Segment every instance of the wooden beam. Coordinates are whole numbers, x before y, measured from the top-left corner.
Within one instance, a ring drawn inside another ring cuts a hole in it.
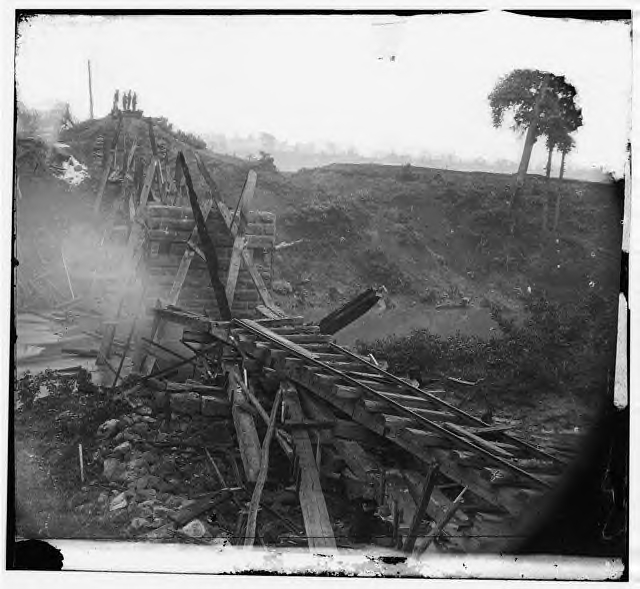
[[[242,259],[242,255],[247,243],[246,237],[239,235],[235,238],[227,277],[226,294],[229,305],[232,306],[234,298],[236,285],[240,269]]]
[[[234,213],[229,230],[235,235],[244,233],[250,204],[252,202],[255,191],[257,180],[257,175],[254,170],[250,170],[245,181],[242,192],[237,204],[235,213]]]
[[[237,365],[229,363],[225,368],[228,375],[228,389],[229,399],[232,406],[232,415],[246,478],[250,482],[256,482],[260,470],[261,462],[261,447],[256,428],[255,422],[252,414],[245,409],[249,404],[249,400],[245,393]]]
[[[320,482],[320,478],[312,445],[307,431],[300,429],[296,429],[291,432],[300,471],[299,496],[308,543],[311,550],[322,549],[336,549],[336,544],[334,535]],[[284,392],[289,417],[295,420],[304,420],[304,416],[295,387],[291,386]]]
[[[182,167],[189,194],[189,197],[200,240],[201,245],[206,257],[207,266],[211,282],[215,295],[220,315],[223,320],[231,320],[232,316],[224,287],[220,281],[219,272],[219,266],[215,247],[207,231],[205,222],[193,185],[189,170],[187,166],[184,155],[181,151],[179,154],[179,162]]]
[[[187,248],[184,253],[167,300],[167,305],[177,305],[180,293],[193,258],[196,252],[195,248],[191,249]],[[202,207],[202,214],[205,221],[207,220],[213,204],[212,200],[208,200]],[[188,242],[195,242],[198,235],[198,228],[195,226],[190,236]]]
[[[254,488],[248,513],[244,544],[245,547],[254,545],[258,510],[263,489],[266,481],[268,469],[269,461],[270,444],[274,433],[277,416],[282,397],[282,386],[276,394],[261,451],[260,468],[256,484]]]
[[[251,385],[249,383],[245,389],[245,393],[263,420],[268,425],[269,423],[269,416],[266,412],[257,398],[251,389]],[[277,440],[283,451],[290,461],[292,458],[292,450],[282,433],[280,429],[276,429],[275,435]]]
[[[271,310],[276,314],[282,317],[286,315],[277,305],[270,294],[262,277],[253,263],[253,258],[250,250],[244,249],[242,252],[242,259],[260,296],[264,306]],[[233,237],[237,236],[238,228],[237,224],[233,224],[233,216],[222,200],[220,192],[215,182],[208,171],[198,153],[195,153],[196,162],[200,171],[208,186],[220,213]]]
[[[251,170],[248,175],[238,202],[235,213],[232,219],[229,229],[231,233],[236,235],[234,241],[227,279],[226,292],[229,305],[232,306],[235,293],[235,288],[242,260],[242,252],[246,246],[247,242],[245,236],[247,212],[254,195],[257,178],[255,171]]]
[[[250,319],[239,320],[239,323],[252,328],[260,333],[281,343],[291,350],[292,350],[309,359],[315,359],[315,355],[304,348],[282,336],[272,331],[268,328]],[[277,347],[274,343],[273,347]]]
[[[433,531],[429,533],[427,541],[420,552],[425,552],[430,545],[440,534],[456,513],[463,501],[464,495],[467,491],[467,487],[465,487],[456,498],[440,521],[436,525]]]
[[[140,213],[146,206],[152,184],[155,174],[157,164],[157,160],[155,156],[153,156],[147,168],[147,169],[143,186],[140,196],[140,200],[136,212],[137,217]]]
[[[409,534],[406,539],[402,550],[407,553],[412,553],[416,542],[418,529],[423,520],[428,508],[432,493],[435,486],[435,482],[439,468],[437,463],[433,463],[429,469],[426,480],[423,487],[423,492],[419,503],[417,503],[417,508],[411,523]]]

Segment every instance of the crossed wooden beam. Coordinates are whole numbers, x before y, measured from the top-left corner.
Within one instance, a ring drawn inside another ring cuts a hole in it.
[[[187,247],[184,253],[165,305],[176,306],[193,258],[197,255],[204,259],[207,266],[222,320],[230,320],[236,285],[241,265],[244,263],[259,293],[264,306],[274,315],[285,316],[284,312],[276,305],[253,261],[252,253],[247,248],[246,230],[249,207],[254,195],[258,176],[253,170],[249,171],[234,214],[230,211],[222,200],[217,187],[197,152],[195,156],[198,167],[210,189],[210,198],[205,201],[199,199],[194,188],[190,172],[182,151],[177,156],[176,165],[185,181],[196,224],[187,242]],[[226,285],[220,281],[218,260],[214,245],[206,228],[206,221],[214,205],[217,208],[234,239],[234,243],[229,268]],[[144,374],[150,374],[155,364],[155,356],[149,355],[143,360],[143,352],[138,348],[134,362],[134,367]],[[164,322],[160,321],[152,327],[151,342],[161,339],[164,329]],[[148,196],[148,191],[143,191],[138,212],[147,204],[143,196]]]

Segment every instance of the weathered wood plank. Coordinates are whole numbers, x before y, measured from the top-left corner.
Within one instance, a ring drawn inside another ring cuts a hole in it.
[[[249,319],[245,319],[240,322],[251,327],[252,327],[260,333],[282,344],[291,350],[292,350],[307,358],[314,359],[315,355],[304,348],[284,337],[272,331],[263,325]]]
[[[248,514],[244,545],[251,546],[254,544],[258,510],[263,489],[266,481],[269,463],[270,445],[274,433],[277,416],[282,396],[282,386],[278,391],[275,398],[261,450],[260,469],[253,492]]]
[[[429,469],[423,489],[421,498],[413,517],[410,528],[409,534],[405,540],[403,551],[407,553],[412,553],[416,542],[418,529],[424,518],[427,512],[433,490],[435,486],[435,481],[439,468],[437,464],[433,464]]]
[[[237,280],[242,260],[242,252],[246,246],[247,241],[244,236],[239,235],[235,238],[228,272],[226,290],[227,300],[229,301],[229,305],[232,305],[234,299]]]
[[[449,422],[445,423],[446,428],[460,435],[467,437],[477,445],[505,458],[512,458],[513,456],[511,453],[494,443],[488,441],[460,426]]]
[[[228,383],[228,392],[230,401],[232,405],[232,415],[245,474],[248,481],[255,482],[259,474],[261,463],[261,447],[253,415],[245,409],[251,403],[245,392],[238,368],[235,364],[230,363],[225,368],[229,378]]]
[[[219,278],[219,266],[215,247],[207,231],[203,215],[198,202],[198,198],[195,192],[189,170],[182,152],[179,152],[179,162],[182,167],[197,228],[200,239],[200,243],[205,254],[212,287],[216,296],[216,300],[222,320],[230,320],[232,316],[229,304],[227,300],[225,290]]]
[[[319,473],[312,445],[307,432],[299,429],[293,429],[292,437],[300,471],[299,495],[308,543],[311,550],[322,549],[336,549],[336,544],[332,527],[321,486]],[[302,421],[305,417],[302,411],[298,394],[293,386],[284,393],[290,418]]]

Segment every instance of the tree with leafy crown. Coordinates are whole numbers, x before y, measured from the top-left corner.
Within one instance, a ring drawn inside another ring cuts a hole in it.
[[[515,209],[518,194],[524,183],[533,147],[538,138],[546,136],[551,156],[558,141],[582,126],[582,111],[576,103],[577,89],[562,76],[557,76],[548,72],[526,69],[517,69],[500,79],[488,97],[494,127],[498,128],[503,125],[507,113],[511,114],[513,121],[511,128],[521,134],[526,133],[525,142],[510,206]]]

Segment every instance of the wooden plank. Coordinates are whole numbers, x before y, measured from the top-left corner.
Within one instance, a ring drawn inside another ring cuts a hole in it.
[[[145,207],[147,203],[149,194],[154,177],[157,164],[157,159],[153,156],[147,168],[147,169],[143,186],[141,193],[139,202],[136,213],[136,217],[140,215],[141,212]]]
[[[245,248],[242,252],[242,259],[260,295],[263,304],[268,308],[281,316],[285,316],[285,314],[276,304],[268,290],[262,277],[253,264],[253,259],[252,252]],[[199,155],[196,152],[195,156],[198,167],[206,182],[215,201],[219,211],[234,238],[237,234],[238,230],[238,225],[233,223],[233,217],[231,213],[223,202],[218,188]]]
[[[482,438],[472,433],[463,427],[453,423],[447,422],[445,425],[446,428],[458,434],[469,438],[473,443],[505,458],[513,458],[512,454],[497,445]]]
[[[429,533],[428,540],[422,548],[421,552],[424,552],[430,545],[440,534],[445,527],[453,517],[463,502],[464,495],[469,488],[465,487],[456,498],[443,517],[437,524],[432,532]]]
[[[336,549],[336,544],[332,527],[321,486],[319,473],[312,445],[307,431],[296,429],[291,433],[300,472],[299,496],[306,534],[310,550],[325,549]],[[284,392],[290,418],[301,421],[305,418],[300,403],[297,392],[293,386]]]
[[[230,307],[226,295],[225,289],[220,280],[219,273],[219,266],[215,247],[207,231],[205,221],[198,202],[198,198],[195,192],[189,170],[187,166],[184,155],[181,151],[179,154],[179,162],[182,167],[197,228],[200,239],[201,246],[205,254],[211,283],[215,294],[220,315],[223,320],[231,320],[232,317]]]
[[[243,234],[245,229],[248,211],[254,196],[257,180],[257,175],[254,170],[250,170],[246,179],[233,217],[229,229],[234,235]]]
[[[274,433],[277,416],[282,396],[282,387],[280,387],[276,395],[269,420],[267,429],[261,450],[260,469],[255,487],[253,491],[248,513],[244,545],[251,546],[254,544],[258,510],[261,496],[267,477],[271,441]]]
[[[282,344],[289,349],[294,351],[306,358],[315,359],[315,355],[304,348],[292,342],[286,338],[272,331],[268,328],[250,319],[243,319],[239,323],[252,327],[261,334],[270,338]]]
[[[426,514],[431,498],[439,468],[437,463],[430,466],[428,471],[426,481],[423,487],[422,495],[411,523],[410,530],[403,547],[403,551],[407,553],[412,553],[415,545],[418,529]]]
[[[177,273],[167,299],[167,305],[176,305],[179,299],[180,293],[182,288],[195,253],[195,249],[187,249],[184,253]],[[202,213],[205,223],[213,206],[213,202],[210,200],[205,202],[202,208]],[[195,226],[189,238],[189,241],[195,241],[199,232]]]
[[[246,248],[242,250],[242,259],[259,294],[264,305],[281,316],[287,316],[277,305],[273,299],[267,288],[263,278],[253,263],[253,255],[251,251]]]
[[[356,477],[366,480],[367,482],[374,483],[379,469],[378,465],[371,455],[362,448],[356,441],[337,438],[332,441],[333,445],[345,461],[347,465]]]
[[[232,405],[232,415],[239,448],[246,477],[249,482],[256,482],[259,473],[261,464],[261,447],[253,415],[245,409],[249,404],[249,399],[246,394],[239,372],[238,366],[230,363],[225,367],[228,375],[228,392],[230,401]]]
[[[235,290],[242,259],[242,252],[246,246],[247,241],[245,237],[239,234],[235,239],[232,252],[228,273],[226,289],[227,300],[229,301],[229,305],[232,306],[235,294]]]

